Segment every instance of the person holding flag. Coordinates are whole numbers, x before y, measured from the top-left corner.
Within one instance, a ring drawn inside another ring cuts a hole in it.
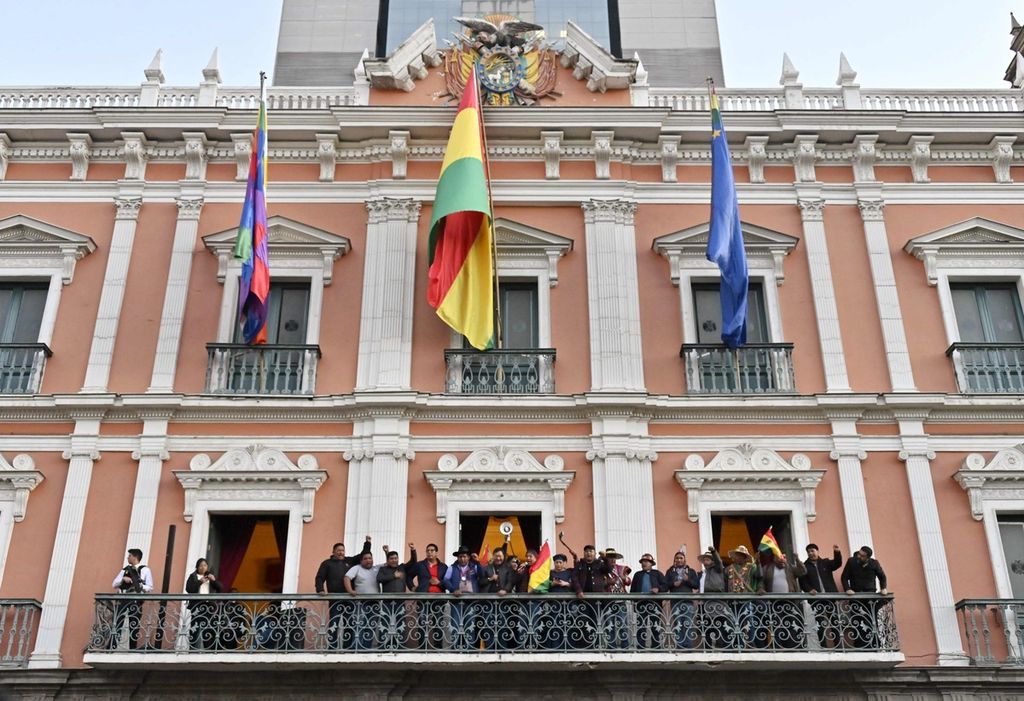
[[[806,575],[806,567],[794,553],[788,558],[782,551],[769,526],[757,547],[764,559],[761,566],[761,591],[772,593],[800,593],[799,578]],[[771,601],[767,604],[774,609],[770,618],[772,622],[772,639],[775,647],[789,649],[800,648],[805,645],[804,622],[802,602],[788,599]]]
[[[261,91],[257,122],[253,137],[247,186],[233,257],[241,261],[238,319],[242,329],[243,342],[247,344],[262,344],[267,342],[266,327],[270,289],[266,197],[266,185],[268,152],[265,73],[260,72]]]
[[[708,79],[712,125],[711,155],[712,175],[710,226],[706,257],[718,266],[721,273],[720,290],[722,319],[721,336],[723,343],[732,350],[746,344],[748,277],[748,272],[738,208],[738,201],[733,175],[728,144],[717,96],[712,80]]]

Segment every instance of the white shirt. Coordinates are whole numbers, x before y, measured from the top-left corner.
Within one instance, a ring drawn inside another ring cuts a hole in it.
[[[784,593],[789,592],[789,584],[785,567],[780,567],[776,566],[773,573],[772,588],[772,592],[777,593]]]
[[[361,565],[356,565],[347,572],[346,577],[351,579],[355,592],[361,594],[375,594],[380,593],[380,588],[377,582],[377,576],[381,565],[375,565],[367,569]]]
[[[152,592],[154,587],[150,567],[140,564],[135,567],[139,571],[142,581],[142,592],[147,593]],[[122,569],[115,578],[112,585],[114,588],[119,590],[124,577],[124,570]]]

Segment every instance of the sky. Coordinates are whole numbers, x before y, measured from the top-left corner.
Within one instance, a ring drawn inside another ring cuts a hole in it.
[[[845,52],[862,86],[884,88],[1006,88],[1001,76],[1010,61],[1009,13],[1015,9],[1024,20],[1024,0],[848,0],[844,2],[813,0],[716,0],[726,82],[731,87],[768,87],[778,85],[783,51],[788,52],[806,87],[833,86],[838,72],[839,51]],[[169,85],[197,85],[214,48],[218,47],[224,85],[255,85],[260,69],[272,74],[281,0],[49,0],[0,0],[5,31],[0,50],[0,85],[134,85],[143,81],[143,71],[159,47],[164,51],[163,68]]]

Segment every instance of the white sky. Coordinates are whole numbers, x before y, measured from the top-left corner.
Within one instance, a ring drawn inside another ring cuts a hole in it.
[[[1024,19],[1024,0],[848,0],[844,2],[813,0],[716,0],[727,86],[764,87],[777,85],[784,50],[789,53],[806,87],[832,86],[838,72],[838,52],[845,51],[863,87],[963,87],[984,89],[1008,87],[1001,79],[1010,59],[1009,12],[1014,9]],[[164,49],[164,71],[169,85],[196,85],[214,47],[219,47],[221,70],[225,85],[255,85],[259,69],[272,73],[281,0],[0,0],[4,29],[0,52],[0,85],[132,85],[143,81],[142,71],[158,48]]]

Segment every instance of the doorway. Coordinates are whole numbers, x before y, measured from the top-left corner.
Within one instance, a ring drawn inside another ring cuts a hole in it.
[[[527,549],[539,549],[542,543],[541,513],[523,513],[498,515],[463,513],[459,514],[459,543],[467,547],[473,552],[482,553],[486,547],[491,554],[505,543],[505,537],[499,529],[504,522],[513,526],[509,545],[509,553],[523,558]]]
[[[289,517],[287,513],[232,514],[211,514],[206,557],[212,570],[218,578],[225,592],[234,591],[249,593],[280,593],[283,589],[285,555],[287,548],[288,523]]]
[[[726,514],[712,513],[712,529],[713,541],[724,562],[729,563],[728,552],[743,544],[749,551],[756,559],[756,548],[769,527],[780,548],[787,556],[793,552],[792,517],[790,512],[761,512],[757,513],[734,513]]]

